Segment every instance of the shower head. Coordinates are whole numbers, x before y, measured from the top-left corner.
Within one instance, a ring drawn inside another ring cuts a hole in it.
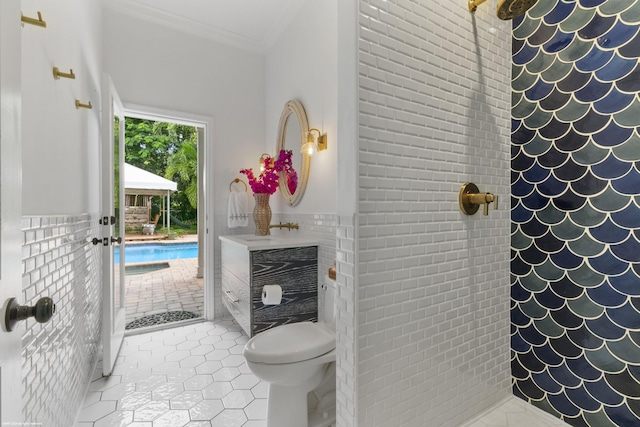
[[[509,20],[524,14],[529,9],[534,6],[537,0],[498,0],[497,13],[498,18],[505,20]],[[475,12],[477,6],[487,0],[468,0],[468,7],[470,12]]]
[[[497,8],[497,15],[499,19],[505,20],[509,20],[524,14],[528,10],[536,4],[537,0],[499,0]]]

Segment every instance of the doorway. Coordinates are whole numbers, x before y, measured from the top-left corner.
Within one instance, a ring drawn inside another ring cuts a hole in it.
[[[139,333],[187,322],[193,319],[213,318],[212,304],[206,305],[207,295],[213,295],[213,275],[206,261],[211,250],[206,240],[209,200],[205,197],[204,184],[210,163],[207,139],[212,125],[208,119],[187,113],[137,106],[125,106],[126,143],[125,154],[127,163],[157,177],[157,181],[165,180],[178,185],[172,189],[125,189],[124,209],[126,214],[125,265],[126,269],[125,304],[128,334]]]

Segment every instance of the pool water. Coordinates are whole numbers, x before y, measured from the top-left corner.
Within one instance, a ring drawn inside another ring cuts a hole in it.
[[[125,264],[135,263],[157,261],[164,261],[180,259],[198,258],[198,244],[194,242],[192,243],[158,244],[156,243],[128,245],[125,246]],[[119,263],[119,247],[115,247],[115,257],[116,263]]]

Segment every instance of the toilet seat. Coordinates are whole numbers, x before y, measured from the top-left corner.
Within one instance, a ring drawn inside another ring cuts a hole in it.
[[[300,322],[280,326],[267,330],[256,335],[247,342],[244,351],[245,358],[251,362],[269,364],[281,364],[298,362],[318,357],[335,349],[335,334],[319,324],[310,322]]]

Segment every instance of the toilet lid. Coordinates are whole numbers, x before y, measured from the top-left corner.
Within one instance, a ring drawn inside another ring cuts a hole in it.
[[[249,361],[258,363],[275,364],[292,363],[311,359],[327,353],[335,348],[335,336],[328,329],[311,322],[299,322],[278,326],[259,333],[250,339],[244,347],[244,357]]]

